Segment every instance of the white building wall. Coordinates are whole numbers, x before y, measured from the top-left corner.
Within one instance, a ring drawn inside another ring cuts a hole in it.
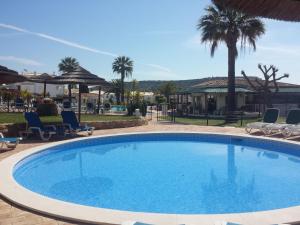
[[[35,94],[39,94],[43,95],[44,89],[44,84],[40,83],[39,83],[23,82],[25,83],[20,83],[19,85],[21,88],[21,90],[26,90],[30,92]],[[49,93],[50,97],[52,97],[63,96],[64,92],[64,85],[48,84],[47,83],[46,89],[46,93]]]
[[[216,97],[216,106],[217,110],[218,110],[222,109],[226,107],[226,95],[222,94],[217,94]]]

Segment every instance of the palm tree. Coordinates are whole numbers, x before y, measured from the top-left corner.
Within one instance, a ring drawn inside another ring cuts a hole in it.
[[[124,102],[124,79],[131,76],[133,71],[133,62],[129,57],[123,56],[118,56],[114,61],[112,65],[113,72],[121,75],[121,101]]]
[[[76,58],[70,57],[66,57],[62,59],[58,66],[59,67],[59,71],[64,73],[68,73],[74,71],[79,64]],[[71,102],[72,97],[71,94],[72,85],[70,84],[68,85],[68,89],[69,101]]]
[[[221,42],[225,43],[228,49],[228,100],[227,102],[228,106],[227,110],[230,117],[236,108],[235,99],[235,62],[238,55],[237,43],[240,39],[241,47],[244,50],[247,44],[256,50],[256,41],[261,35],[265,33],[265,27],[263,22],[259,19],[245,14],[218,4],[213,1],[213,4],[209,6],[205,9],[206,13],[198,22],[197,29],[201,31],[201,39],[202,43],[209,43],[211,48],[211,56],[213,57],[216,49]]]

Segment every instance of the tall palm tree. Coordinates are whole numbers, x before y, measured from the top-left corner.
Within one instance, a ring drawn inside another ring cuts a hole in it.
[[[261,35],[265,33],[265,27],[263,22],[259,19],[245,14],[218,4],[213,1],[213,4],[209,6],[205,9],[206,13],[199,21],[196,28],[201,31],[201,39],[202,43],[209,43],[211,48],[211,56],[213,57],[216,49],[220,43],[224,42],[228,49],[228,99],[227,103],[228,105],[227,110],[230,117],[235,110],[236,105],[235,102],[235,64],[238,53],[237,44],[240,40],[242,50],[246,48],[247,44],[255,50],[256,50],[256,41]]]
[[[121,79],[121,101],[124,102],[124,79],[131,76],[133,71],[133,61],[128,57],[124,56],[120,56],[116,58],[115,59],[112,65],[113,72],[116,73],[120,74],[121,76],[120,81]]]
[[[75,70],[78,65],[79,67],[79,63],[76,58],[70,57],[66,57],[62,59],[58,66],[60,72],[67,73],[71,72]],[[68,85],[68,90],[69,100],[71,103],[72,97],[71,92],[72,86],[71,84]]]

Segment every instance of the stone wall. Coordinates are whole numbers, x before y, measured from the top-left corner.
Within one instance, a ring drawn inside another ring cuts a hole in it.
[[[86,122],[82,122],[82,124],[87,124],[90,126],[95,127],[95,130],[107,129],[120,128],[132,127],[146,125],[148,124],[148,121],[142,118],[140,119],[129,120],[111,121],[98,121]],[[5,136],[10,137],[14,137],[19,136],[19,132],[22,131],[26,130],[26,123],[22,123],[18,124],[0,124],[0,132],[4,133]],[[48,123],[46,124],[57,125],[61,125],[61,123]]]

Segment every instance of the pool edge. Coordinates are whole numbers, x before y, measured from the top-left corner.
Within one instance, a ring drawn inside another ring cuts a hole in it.
[[[28,156],[43,150],[46,148],[70,142],[79,141],[85,139],[89,139],[105,137],[139,134],[175,133],[178,134],[207,134],[234,137],[245,137],[253,139],[273,141],[283,143],[287,143],[300,146],[300,144],[293,141],[262,137],[255,137],[245,134],[237,134],[210,132],[167,131],[157,131],[155,132],[138,132],[115,134],[94,136],[57,142],[36,147],[14,154],[0,162],[0,178],[3,183],[0,187],[0,193],[3,197],[16,204],[28,209],[47,215],[73,221],[97,224],[112,224],[110,225],[120,224],[125,221],[138,221],[153,224],[169,225],[182,224],[207,224],[205,225],[213,224],[217,221],[227,221],[246,224],[268,224],[292,222],[300,221],[300,206],[293,207],[275,210],[247,213],[195,215],[171,214],[147,213],[132,212],[97,208],[69,203],[53,199],[40,195],[29,190],[18,184],[13,177],[14,166],[23,159]]]

